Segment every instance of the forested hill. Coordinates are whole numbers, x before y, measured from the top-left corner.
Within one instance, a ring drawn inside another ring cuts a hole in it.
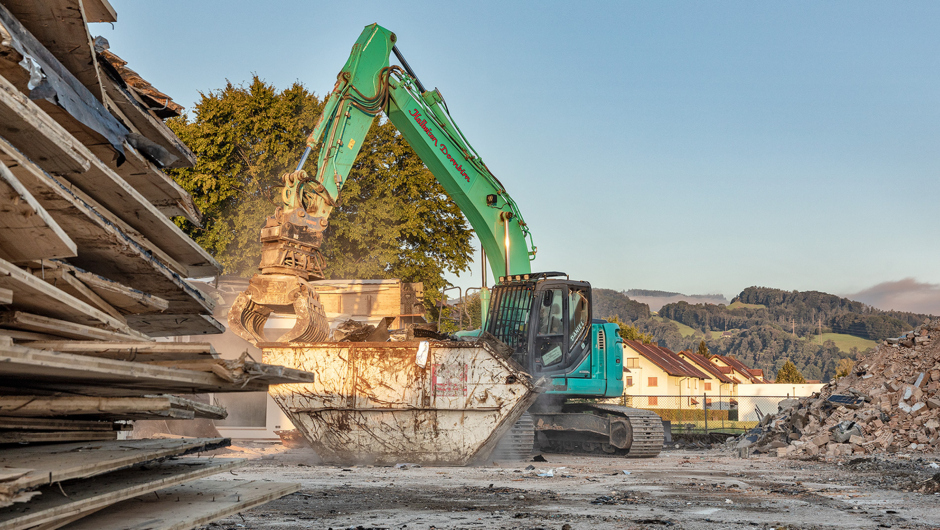
[[[595,318],[608,318],[615,315],[625,322],[631,322],[639,320],[648,320],[650,317],[650,309],[648,305],[633,300],[624,294],[620,292],[608,289],[594,288],[592,290],[593,310]]]
[[[816,291],[799,292],[760,287],[750,287],[741,292],[729,305],[722,304],[677,302],[663,305],[657,315],[649,313],[649,307],[633,300],[624,293],[603,289],[595,289],[595,318],[605,318],[615,315],[637,327],[639,331],[652,334],[658,342],[675,351],[696,348],[703,339],[713,353],[735,356],[753,368],[761,368],[772,378],[787,359],[791,359],[807,379],[827,380],[834,377],[838,361],[843,358],[854,359],[884,338],[897,336],[923,322],[929,315],[879,310],[855,301]]]
[[[804,336],[829,332],[850,335],[876,341],[898,336],[904,331],[924,322],[928,315],[880,310],[852,300],[816,291],[790,291],[761,287],[749,287],[732,300],[729,306],[705,304],[689,304],[681,302],[662,306],[659,315],[703,331],[712,330],[746,329],[761,324],[774,323],[792,334]]]

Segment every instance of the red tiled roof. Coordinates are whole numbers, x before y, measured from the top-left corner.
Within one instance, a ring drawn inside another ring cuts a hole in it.
[[[717,357],[735,370],[743,375],[752,383],[759,383],[762,381],[752,375],[749,368],[741,362],[730,356],[725,356],[717,355]]]
[[[709,379],[710,377],[702,372],[670,350],[657,346],[644,344],[638,341],[632,340],[627,340],[623,343],[665,371],[669,375],[681,377],[690,377],[702,379]]]
[[[706,358],[699,354],[688,351],[683,351],[678,354],[686,359],[691,363],[700,368],[704,371],[712,375],[716,379],[723,383],[735,383],[732,379],[726,376],[720,369],[721,368],[709,362]]]

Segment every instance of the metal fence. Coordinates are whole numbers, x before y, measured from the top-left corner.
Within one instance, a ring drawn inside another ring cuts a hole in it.
[[[618,400],[620,404],[630,407],[649,410],[656,413],[664,420],[670,421],[673,434],[706,434],[710,432],[738,433],[747,431],[756,426],[764,415],[777,413],[779,402],[791,396],[746,396],[678,395],[624,396]]]

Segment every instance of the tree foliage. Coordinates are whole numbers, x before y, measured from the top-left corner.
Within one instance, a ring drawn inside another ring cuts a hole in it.
[[[787,360],[777,373],[775,382],[780,383],[801,384],[805,383],[805,378],[791,361]]]
[[[616,324],[620,327],[620,336],[625,340],[635,340],[647,344],[652,344],[655,338],[651,335],[642,333],[634,326],[622,321],[617,316],[607,317],[607,321]]]
[[[711,357],[711,353],[705,341],[703,339],[699,344],[697,351],[697,353],[706,359],[708,359]]]
[[[837,379],[848,376],[852,372],[855,363],[852,359],[844,358],[840,359],[836,365],[836,372],[835,376]]]
[[[183,116],[169,121],[169,125],[199,158],[196,167],[168,171],[191,194],[204,216],[202,228],[180,221],[181,225],[224,266],[226,274],[253,275],[260,259],[259,232],[266,216],[271,215],[279,200],[280,175],[293,170],[304,148],[306,139],[322,110],[322,101],[298,83],[280,92],[256,76],[246,87],[228,83],[221,89],[204,93],[194,109],[194,117]],[[339,206],[332,212],[321,251],[325,257],[327,277],[364,279],[399,278],[408,282],[424,282],[427,303],[435,303],[444,284],[443,273],[467,271],[472,258],[471,230],[463,214],[391,123],[376,120],[364,140],[362,148],[342,191]],[[310,157],[305,167],[309,174],[315,172],[315,157]]]
[[[320,100],[297,83],[279,94],[274,88],[255,77],[248,86],[235,86],[228,82],[222,89],[202,94],[194,109],[194,117],[191,121],[187,115],[167,121],[170,128],[198,156],[196,167],[166,171],[190,193],[203,215],[203,227],[198,227],[179,221],[192,237],[222,264],[226,274],[252,275],[258,264],[260,253],[259,231],[267,215],[271,215],[279,195],[280,175],[295,166],[305,140],[322,109]]]
[[[592,292],[593,313],[595,318],[601,318],[605,319],[615,316],[625,322],[632,322],[637,320],[650,318],[650,310],[648,305],[631,299],[623,293],[609,289],[595,288]]]

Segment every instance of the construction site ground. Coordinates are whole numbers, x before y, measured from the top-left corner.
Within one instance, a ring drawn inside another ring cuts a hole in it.
[[[390,467],[355,466],[347,467],[321,464],[310,448],[289,449],[279,444],[240,443],[219,451],[220,455],[248,457],[252,463],[226,477],[232,480],[294,481],[302,484],[300,491],[246,512],[219,521],[206,528],[323,529],[553,529],[557,530],[647,528],[729,529],[740,528],[860,529],[869,528],[940,528],[940,495],[913,492],[925,481],[940,479],[936,468],[940,455],[883,455],[837,461],[784,459],[762,455],[739,456],[736,451],[713,449],[669,449],[656,458],[638,460],[553,454],[543,455],[547,462],[498,462],[482,467],[417,467],[404,462]]]

